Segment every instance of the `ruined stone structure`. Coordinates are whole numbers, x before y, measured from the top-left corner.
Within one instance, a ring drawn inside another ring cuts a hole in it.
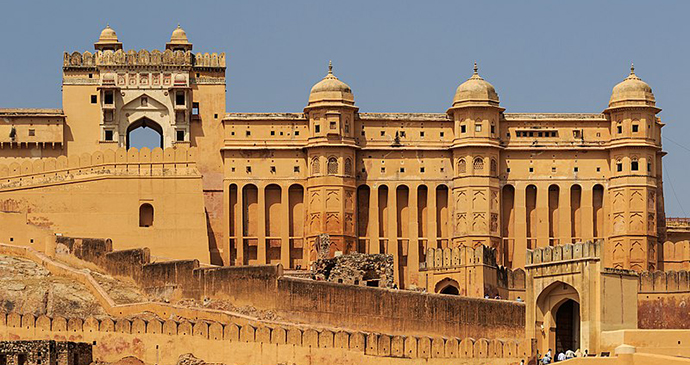
[[[0,363],[7,365],[90,365],[92,362],[92,351],[90,344],[49,340],[36,340],[34,341],[0,341]]]
[[[100,299],[113,315],[125,316],[148,311],[166,319],[175,312],[184,321],[36,318],[12,312],[0,317],[6,336],[50,338],[70,329],[91,341],[119,333],[118,341],[140,341],[138,336],[182,347],[186,336],[200,336],[198,344],[207,350],[210,341],[231,341],[235,349],[253,348],[260,356],[247,355],[247,363],[265,363],[277,359],[311,359],[318,353],[317,363],[333,363],[332,355],[315,348],[341,348],[341,356],[359,364],[391,357],[402,363],[466,357],[480,365],[490,355],[505,363],[553,348],[585,347],[592,351],[633,356],[628,344],[649,353],[656,342],[646,342],[650,333],[667,351],[679,356],[690,355],[663,330],[690,327],[690,315],[685,304],[690,298],[690,248],[687,220],[672,220],[667,231],[663,200],[661,122],[652,89],[631,71],[614,89],[602,113],[506,113],[495,89],[477,70],[458,87],[446,113],[359,113],[352,89],[328,68],[326,76],[312,87],[301,113],[226,113],[226,54],[195,54],[185,32],[178,26],[163,50],[125,50],[113,29],[105,27],[92,51],[64,53],[62,109],[0,109],[0,243],[12,244],[11,252],[29,256],[99,292],[94,283],[46,258],[65,251],[120,276],[127,276],[147,290],[169,290],[181,298],[230,300],[293,316],[299,322],[328,326],[320,329],[252,322],[243,317],[170,307],[159,303],[114,307],[105,297]],[[342,265],[330,283],[283,276],[283,270],[308,270],[319,260]],[[131,133],[139,128],[151,128],[161,137],[153,148],[130,148]],[[368,273],[357,265],[371,265],[402,291],[366,287]],[[131,345],[154,364],[159,353]],[[271,343],[276,352],[260,352]],[[366,258],[386,258],[375,265]]]

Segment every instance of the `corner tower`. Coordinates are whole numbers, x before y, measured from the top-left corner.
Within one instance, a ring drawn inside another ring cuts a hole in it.
[[[661,147],[661,129],[663,125],[655,115],[662,110],[656,107],[655,100],[651,87],[637,76],[632,65],[630,75],[613,89],[608,108],[604,112],[611,120],[611,137],[610,154],[611,174],[608,190],[609,208],[608,212],[610,224],[604,255],[605,266],[640,271],[657,269],[658,258],[657,239],[659,230],[658,223],[658,214],[663,214],[663,202],[661,181],[662,175],[661,161],[663,154]]]
[[[332,65],[330,62],[327,75],[311,89],[309,100],[304,112],[309,124],[309,136],[306,149],[308,162],[307,193],[307,237],[310,247],[315,247],[316,237],[323,232],[331,236],[330,257],[336,252],[347,253],[356,249],[355,213],[355,184],[354,165],[356,154],[356,144],[354,138],[354,120],[358,109],[354,103],[354,98],[351,88],[333,74]],[[317,252],[315,248],[308,260],[315,260]]]
[[[500,186],[498,176],[501,146],[499,142],[499,130],[500,116],[504,109],[499,106],[499,98],[493,86],[478,74],[478,69],[475,62],[473,75],[457,88],[452,107],[446,112],[454,122],[454,138],[452,146],[454,172],[453,185],[454,223],[453,242],[454,246],[466,246],[475,247],[482,245],[497,248],[500,262],[504,252],[501,247],[499,212],[499,196]]]

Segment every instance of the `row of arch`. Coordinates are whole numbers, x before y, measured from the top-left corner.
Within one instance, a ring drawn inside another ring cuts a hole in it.
[[[540,221],[538,199],[544,202],[543,198],[537,198],[541,194],[546,194],[548,202],[546,208],[548,226],[547,235],[554,245],[560,242],[552,242],[560,239],[571,240],[596,239],[604,236],[604,187],[600,184],[596,184],[592,187],[591,202],[583,202],[583,190],[579,184],[573,184],[562,192],[560,184],[552,184],[544,191],[540,191],[535,185],[531,184],[524,189],[524,201],[516,201],[516,191],[514,185],[505,185],[502,190],[502,237],[511,238],[516,236],[515,226],[517,217],[515,210],[518,205],[525,208],[525,222],[519,222],[525,224],[527,239],[533,239],[540,235],[538,226]],[[584,209],[591,209],[591,216],[593,220],[591,230],[585,231],[585,225],[583,221]]]
[[[475,157],[472,161],[473,174],[484,173],[484,159],[481,157]],[[457,161],[457,174],[467,174],[467,162],[465,158],[459,158]],[[498,176],[498,164],[495,158],[491,158],[489,164],[490,164],[489,171],[491,176]]]

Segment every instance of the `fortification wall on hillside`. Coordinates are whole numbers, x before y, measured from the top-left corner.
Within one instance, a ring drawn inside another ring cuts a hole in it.
[[[36,231],[37,237],[27,237],[26,225],[40,227],[53,233],[79,237],[111,237],[117,249],[149,247],[153,255],[174,258],[193,258],[205,263],[209,261],[208,237],[201,177],[195,163],[196,148],[181,147],[164,149],[129,149],[107,150],[76,156],[42,159],[0,166],[0,231],[6,243],[21,244],[43,250],[35,243],[45,241],[46,234]],[[144,219],[144,206],[151,206],[150,220]],[[26,223],[21,225],[16,224],[23,216]]]
[[[531,354],[531,341],[506,341],[485,339],[401,336],[393,336],[377,333],[319,330],[305,326],[258,325],[184,320],[180,321],[151,319],[112,319],[48,317],[14,313],[0,313],[0,340],[51,339],[94,343],[93,350],[94,359],[105,361],[114,361],[126,356],[135,356],[150,364],[173,364],[181,353],[193,353],[209,362],[241,363],[247,364],[288,363],[333,364],[380,364],[382,360],[389,364],[514,364]]]

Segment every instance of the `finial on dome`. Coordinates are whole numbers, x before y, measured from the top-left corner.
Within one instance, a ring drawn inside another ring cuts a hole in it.
[[[181,29],[180,23],[178,21],[177,28],[177,29]]]
[[[328,73],[328,74],[332,74],[332,70],[333,68],[332,64],[332,60],[329,60]]]
[[[474,75],[478,75],[478,69],[477,62],[474,62],[474,66],[473,71],[474,69]]]
[[[631,62],[630,73],[630,75],[635,75],[634,68],[634,64],[635,63]]]

